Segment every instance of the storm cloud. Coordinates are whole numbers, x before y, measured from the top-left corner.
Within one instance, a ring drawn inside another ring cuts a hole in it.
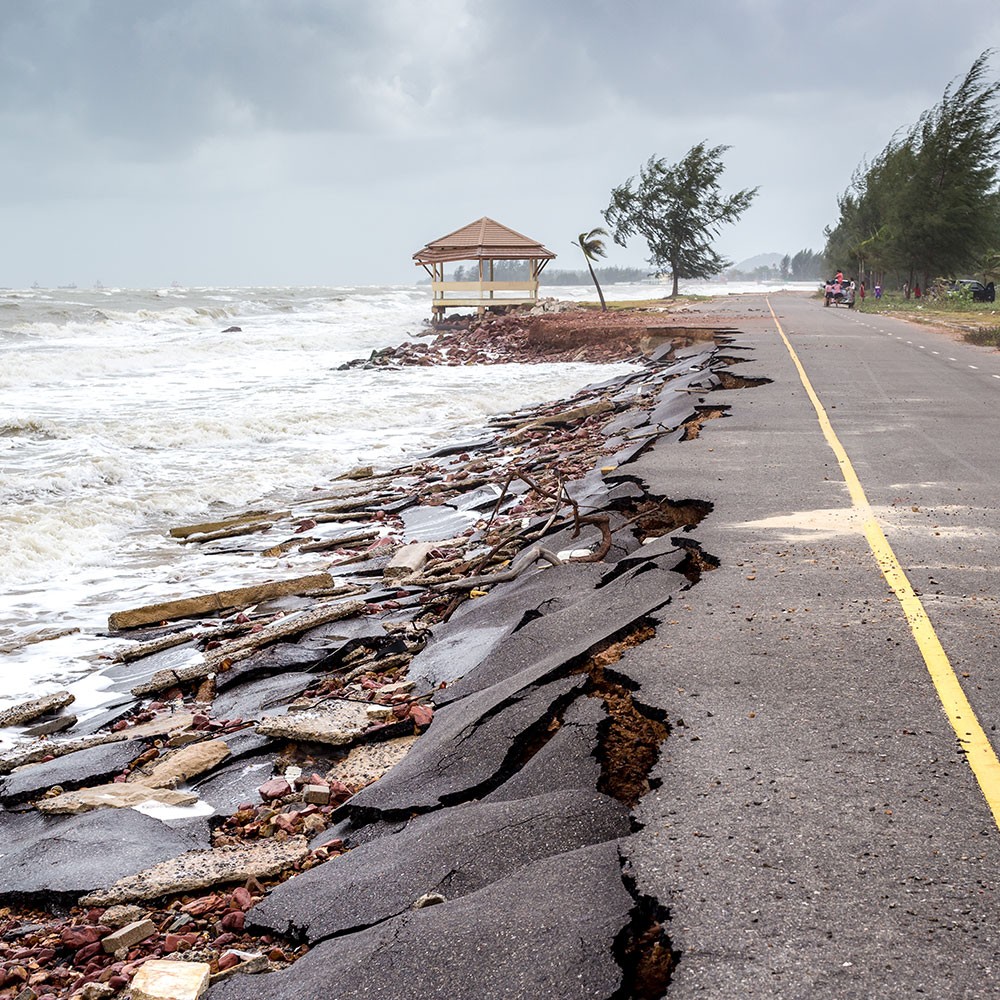
[[[913,122],[1000,32],[1000,10],[984,0],[848,3],[837,6],[790,0],[632,0],[345,2],[338,0],[175,0],[167,5],[115,0],[6,0],[0,13],[0,196],[6,236],[0,256],[0,286],[102,281],[106,284],[341,284],[415,280],[410,254],[425,242],[486,213],[541,240],[562,256],[555,266],[577,267],[569,241],[599,222],[611,188],[635,173],[650,154],[677,160],[698,140],[731,145],[724,182],[731,189],[760,185],[760,197],[739,225],[724,232],[719,247],[733,257],[823,246],[822,226],[835,221],[836,199],[862,158],[878,152],[898,127]],[[643,247],[612,251],[611,263],[642,263]]]

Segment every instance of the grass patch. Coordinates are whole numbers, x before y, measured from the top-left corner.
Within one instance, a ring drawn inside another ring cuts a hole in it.
[[[1000,326],[995,326],[991,327],[985,327],[975,330],[967,331],[963,333],[963,339],[967,342],[979,346],[987,346],[996,348],[1000,348]]]

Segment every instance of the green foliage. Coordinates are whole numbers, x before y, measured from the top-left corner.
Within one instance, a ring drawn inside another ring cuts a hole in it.
[[[1000,196],[997,191],[997,153],[1000,148],[1000,82],[987,80],[990,50],[981,54],[961,81],[949,83],[939,103],[922,114],[915,126],[896,134],[872,162],[863,162],[852,175],[851,184],[838,201],[839,219],[835,226],[826,230],[826,256],[833,266],[856,267],[859,274],[892,275],[912,285],[916,279],[926,286],[933,275],[957,275],[981,262],[1000,236]]]
[[[606,257],[606,249],[603,237],[608,235],[607,231],[600,227],[595,227],[591,231],[580,233],[576,242],[584,255],[590,275],[598,293],[602,310],[607,312],[607,306],[599,280],[594,270],[593,261],[600,257]]]
[[[656,274],[671,274],[673,278],[673,296],[677,295],[679,278],[708,278],[718,273],[731,264],[711,247],[721,226],[736,221],[749,206],[758,189],[745,189],[725,198],[719,192],[719,179],[723,171],[722,156],[729,146],[707,147],[704,142],[693,146],[680,162],[669,166],[664,159],[651,157],[640,171],[637,182],[635,176],[611,192],[611,205],[602,213],[618,244],[624,246],[633,235],[643,237],[650,252],[649,263]]]
[[[603,284],[607,284],[645,281],[650,277],[647,269],[612,266],[594,268],[594,272]],[[540,275],[540,283],[547,285],[579,285],[586,284],[590,279],[587,271],[563,270],[548,268]]]
[[[824,278],[827,268],[824,254],[815,252],[811,249],[802,249],[792,256],[790,263],[790,271],[792,279],[797,281],[816,280]]]

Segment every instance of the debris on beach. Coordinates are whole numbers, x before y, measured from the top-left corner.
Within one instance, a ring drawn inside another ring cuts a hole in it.
[[[30,739],[0,755],[0,831],[10,848],[0,862],[0,989],[37,998],[158,995],[142,983],[185,973],[213,1000],[286,995],[323,997],[331,975],[347,990],[385,941],[394,940],[394,963],[371,996],[417,991],[430,973],[420,950],[429,938],[444,952],[491,954],[468,969],[469,989],[480,989],[514,956],[494,946],[501,932],[528,927],[534,952],[516,957],[528,977],[523,995],[569,995],[529,980],[537,965],[586,952],[578,972],[589,996],[618,996],[626,974],[615,955],[626,937],[670,954],[658,913],[624,878],[615,840],[628,832],[628,811],[643,793],[669,722],[638,703],[613,663],[652,636],[667,606],[715,564],[691,532],[712,507],[705,499],[651,495],[629,464],[662,442],[682,445],[729,411],[715,396],[740,358],[726,352],[728,330],[687,331],[638,312],[609,317],[560,313],[487,318],[375,356],[363,364],[485,363],[557,358],[635,361],[629,371],[566,399],[498,417],[484,433],[391,470],[358,469],[287,506],[169,530],[178,545],[239,554],[260,567],[260,585],[112,612],[106,677],[118,699],[100,718]],[[19,705],[5,724],[22,727],[60,714],[68,701]]]

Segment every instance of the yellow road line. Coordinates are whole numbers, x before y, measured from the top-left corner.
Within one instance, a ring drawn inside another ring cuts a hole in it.
[[[805,390],[815,409],[824,437],[836,457],[855,508],[863,517],[863,531],[880,570],[898,600],[930,675],[944,710],[991,811],[996,825],[1000,828],[1000,762],[968,700],[924,608],[876,519],[861,483],[845,450],[834,430],[828,416],[768,299],[766,299],[772,318],[795,366]]]

